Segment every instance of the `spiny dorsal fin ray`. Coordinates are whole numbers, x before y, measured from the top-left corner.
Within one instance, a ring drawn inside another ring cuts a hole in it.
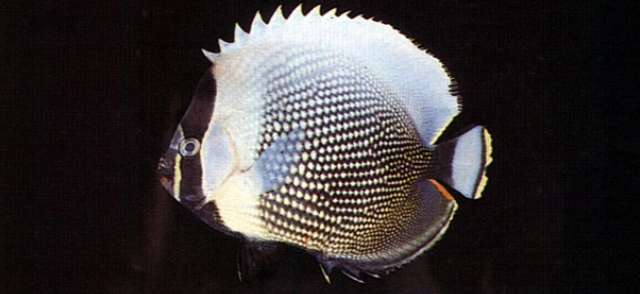
[[[459,111],[458,99],[450,93],[451,80],[442,64],[435,58],[418,47],[409,39],[389,25],[367,19],[361,16],[350,17],[348,10],[336,17],[334,8],[323,15],[318,5],[305,14],[299,5],[285,18],[281,5],[275,11],[266,24],[262,25],[261,17],[256,17],[249,33],[245,33],[240,27],[236,27],[234,43],[228,44],[220,39],[220,54],[213,57],[213,63],[230,55],[241,56],[244,52],[248,57],[258,51],[269,51],[275,46],[286,47],[293,47],[301,44],[338,53],[360,64],[385,84],[399,99],[413,121],[424,144],[434,144],[442,131]]]
[[[278,6],[274,12],[268,23],[270,25],[283,22],[286,20],[283,14],[282,7],[283,6]]]
[[[321,16],[321,7],[322,6],[318,5],[313,8],[307,13],[307,16]]]
[[[304,15],[302,11],[302,4],[300,4],[295,8],[294,8],[288,17],[289,20],[296,20],[304,17]]]
[[[215,60],[218,54],[216,53],[211,52],[206,50],[202,48],[201,47],[201,51],[206,58],[210,61],[213,62],[213,60]]]
[[[224,39],[220,39],[219,38],[218,43],[220,49],[220,53],[222,53],[223,49],[230,44],[230,43],[223,40]]]
[[[323,16],[328,17],[336,16],[337,9],[335,8],[332,9],[326,12]]]
[[[257,12],[253,19],[252,24],[250,29],[250,33],[258,33],[266,27],[266,23],[264,21],[260,12]]]
[[[234,43],[238,43],[243,42],[246,38],[248,34],[249,33],[245,32],[239,24],[240,23],[236,23],[235,25],[234,38]]]

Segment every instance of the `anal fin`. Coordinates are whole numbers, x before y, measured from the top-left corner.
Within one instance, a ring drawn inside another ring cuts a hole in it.
[[[339,267],[345,275],[357,281],[363,281],[362,274],[367,274],[373,277],[378,277],[377,273],[387,273],[411,261],[430,248],[440,239],[447,229],[457,209],[457,203],[451,196],[446,187],[433,180],[420,179],[415,185],[413,191],[413,201],[407,204],[416,212],[401,221],[407,225],[402,229],[402,233],[380,245],[385,248],[371,257],[358,260],[347,259],[319,260],[330,267]]]
[[[392,246],[388,253],[389,264],[384,267],[387,269],[396,268],[411,261],[430,248],[438,241],[446,231],[457,209],[457,203],[446,188],[430,178],[429,180],[420,180],[415,184],[414,191],[417,201],[416,215],[410,221],[410,225],[406,228],[406,233],[397,240],[396,246]]]

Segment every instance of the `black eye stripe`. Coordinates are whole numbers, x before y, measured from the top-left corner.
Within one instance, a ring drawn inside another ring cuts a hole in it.
[[[213,113],[216,91],[216,82],[212,73],[214,67],[211,67],[203,76],[199,82],[190,105],[186,113],[181,122],[185,140],[194,139],[202,144],[203,137],[208,128],[209,123]],[[201,152],[197,152],[192,156],[184,156],[181,161],[180,166],[182,173],[182,178],[180,184],[180,202],[195,212],[204,204],[202,202],[205,196],[202,190],[202,175]],[[214,208],[212,213],[199,213],[200,217],[204,219],[209,223],[214,219],[219,222],[217,215],[217,209]],[[215,208],[215,204],[212,203],[207,205],[211,211],[211,205]]]
[[[206,131],[213,112],[216,90],[216,83],[212,73],[213,66],[200,80],[191,103],[186,113],[181,122],[185,138],[194,138],[201,142],[203,136]]]

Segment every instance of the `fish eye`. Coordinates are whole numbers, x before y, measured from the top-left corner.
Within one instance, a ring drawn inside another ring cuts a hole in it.
[[[179,146],[179,150],[181,155],[185,157],[192,156],[198,153],[200,145],[199,141],[197,139],[193,138],[189,138],[182,141]]]

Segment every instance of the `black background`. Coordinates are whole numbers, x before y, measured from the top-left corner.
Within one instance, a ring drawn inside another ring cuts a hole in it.
[[[488,175],[490,179],[482,201],[460,200],[460,209],[448,233],[434,248],[410,264],[380,280],[370,279],[362,286],[334,272],[332,285],[326,285],[312,256],[292,250],[282,253],[267,274],[250,283],[240,283],[235,274],[239,241],[208,228],[165,193],[154,176],[155,165],[190,100],[194,87],[209,64],[199,49],[217,50],[217,38],[232,40],[235,21],[247,28],[257,9],[269,16],[281,1],[129,1],[110,3],[41,1],[37,3],[3,4],[2,34],[8,46],[2,46],[4,81],[10,81],[2,90],[10,102],[4,107],[7,145],[3,144],[5,172],[1,184],[7,191],[1,201],[3,253],[7,258],[0,273],[1,293],[350,293],[598,293],[606,287],[626,293],[636,274],[623,270],[613,275],[613,260],[636,261],[637,253],[611,248],[607,242],[638,244],[623,238],[634,230],[622,221],[632,218],[629,192],[615,193],[608,187],[614,183],[630,187],[635,183],[631,168],[638,166],[637,135],[622,135],[638,108],[631,83],[620,87],[618,76],[635,65],[618,61],[617,57],[635,49],[619,44],[615,32],[631,21],[622,14],[626,7],[590,4],[572,6],[555,1],[523,1],[519,3],[469,1],[323,1],[323,7],[354,11],[391,24],[423,46],[446,65],[464,99],[463,111],[444,135],[449,139],[469,124],[484,124],[493,134],[494,160]],[[305,0],[305,12],[320,3]],[[285,2],[285,14],[298,3]],[[622,229],[624,235],[612,235],[612,229]],[[615,201],[612,194],[627,196]],[[613,63],[615,70],[603,70]],[[636,146],[625,147],[623,141]]]

